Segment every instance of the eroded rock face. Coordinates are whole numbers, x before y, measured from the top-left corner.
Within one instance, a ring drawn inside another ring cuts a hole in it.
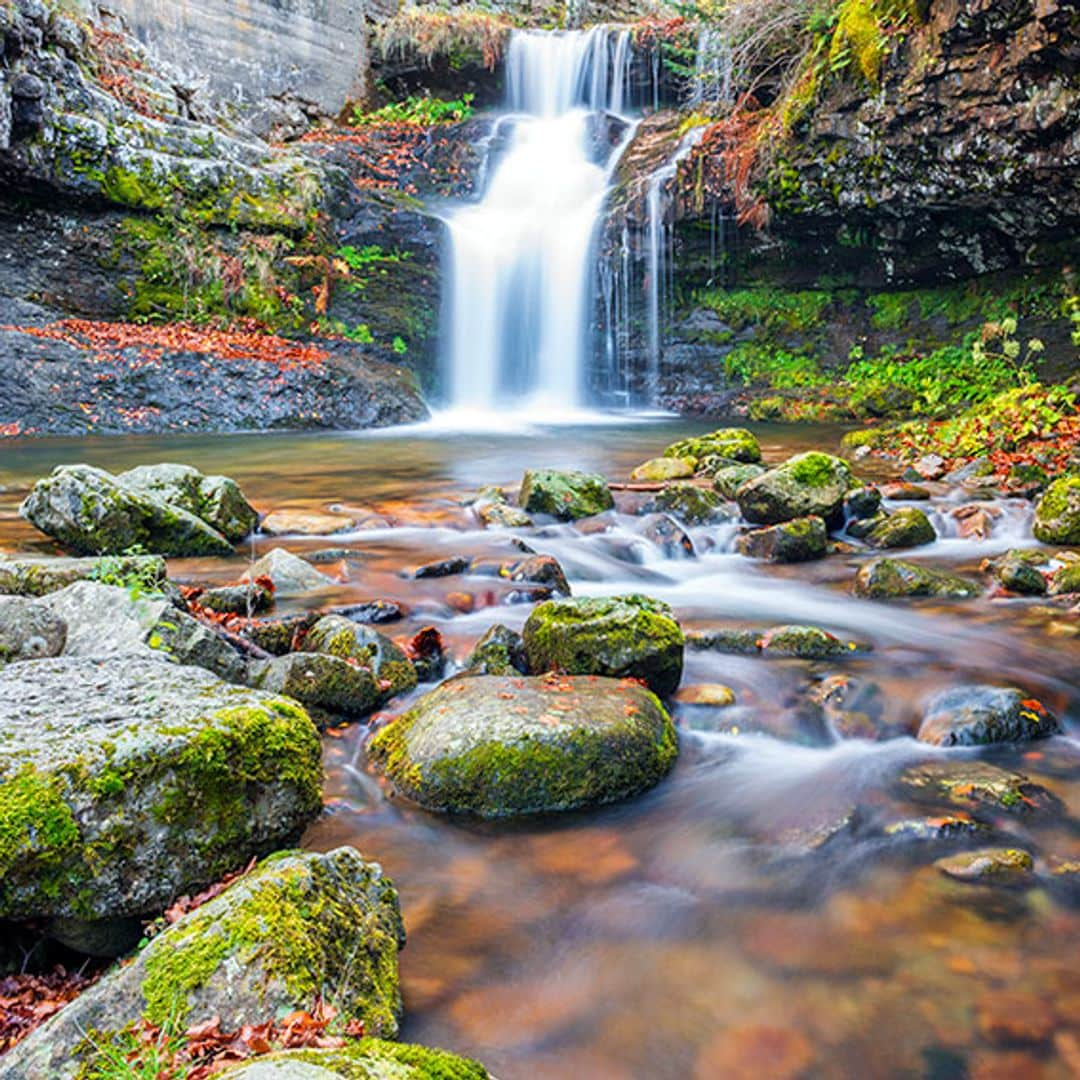
[[[196,892],[258,855],[289,841],[314,817],[321,805],[321,752],[314,725],[300,706],[286,699],[226,684],[203,670],[131,656],[100,659],[61,658],[10,665],[0,672],[0,886],[0,918],[68,917],[94,919],[158,914],[179,894]]]
[[[496,817],[565,810],[619,800],[653,787],[673,765],[677,750],[674,727],[657,698],[637,684],[605,678],[560,676],[528,677],[467,676],[448,681],[421,699],[414,708],[386,726],[368,745],[371,758],[404,794],[428,809]]]
[[[126,965],[115,969],[27,1039],[3,1062],[13,1075],[63,1078],[93,1074],[115,1037],[142,1016],[159,1025],[178,1023],[183,1029],[218,1016],[223,1029],[232,1030],[300,1010],[312,1011],[318,998],[338,1011],[343,1021],[357,1020],[372,1034],[394,1037],[401,1014],[397,954],[405,939],[396,891],[377,864],[365,862],[354,849],[343,847],[329,853],[285,852],[271,856],[219,895],[160,933]]]

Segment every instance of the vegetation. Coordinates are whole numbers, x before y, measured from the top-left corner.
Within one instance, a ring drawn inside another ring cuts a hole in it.
[[[459,99],[445,100],[425,95],[409,97],[401,101],[394,101],[374,111],[366,112],[358,107],[354,109],[351,122],[356,126],[387,123],[420,125],[427,127],[441,124],[462,122],[472,117],[474,94],[465,92]]]
[[[375,46],[385,59],[417,59],[430,66],[438,60],[445,60],[455,70],[471,65],[477,65],[493,71],[501,59],[513,24],[507,15],[471,5],[463,5],[450,9],[427,7],[405,7],[375,30]]]

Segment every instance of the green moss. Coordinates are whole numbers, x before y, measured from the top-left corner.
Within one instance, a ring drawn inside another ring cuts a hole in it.
[[[851,476],[846,464],[827,454],[811,451],[796,457],[785,467],[797,483],[813,488],[820,488],[836,482],[839,472],[847,472]]]
[[[480,1063],[436,1048],[390,1042],[372,1038],[364,1038],[333,1050],[306,1049],[290,1051],[264,1059],[269,1061],[298,1062],[317,1066],[339,1075],[348,1080],[370,1080],[384,1075],[385,1067],[382,1063],[391,1062],[405,1068],[400,1080],[488,1080],[490,1074]]]
[[[663,457],[692,459],[700,465],[705,459],[713,456],[729,459],[734,462],[755,463],[761,461],[761,451],[756,437],[748,430],[741,428],[723,428],[704,435],[681,440],[668,446],[663,452]]]
[[[64,871],[66,863],[80,843],[80,832],[72,811],[63,796],[58,781],[28,766],[0,784],[0,910],[6,906],[4,896],[17,878],[24,878],[28,872],[43,882],[40,887],[46,895],[59,895],[61,889],[69,884]]]

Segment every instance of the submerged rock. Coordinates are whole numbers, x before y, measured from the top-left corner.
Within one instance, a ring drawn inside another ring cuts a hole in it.
[[[1080,474],[1072,474],[1057,478],[1049,485],[1036,506],[1033,530],[1035,537],[1043,543],[1080,545]]]
[[[1058,812],[1063,808],[1060,801],[1044,787],[1031,781],[1025,776],[982,761],[934,760],[908,767],[899,775],[898,782],[901,790],[914,799],[971,811],[987,810],[1020,814]]]
[[[671,515],[659,514],[651,517],[643,525],[641,532],[642,538],[661,549],[665,558],[696,558],[697,554],[693,540],[687,531]]]
[[[220,532],[184,508],[171,504],[154,494],[127,485],[104,470],[85,465],[59,466],[50,476],[37,482],[19,512],[38,529],[75,553],[87,555],[122,555],[136,548],[155,554],[171,556],[232,554],[232,545]]]
[[[828,549],[828,536],[824,520],[818,517],[806,517],[751,531],[740,536],[736,542],[736,551],[746,556],[775,562],[792,563],[808,561],[824,557]]]
[[[529,513],[545,513],[564,520],[574,520],[602,513],[614,507],[614,500],[605,478],[600,475],[569,471],[545,470],[528,470],[524,475],[519,496],[519,505]]]
[[[304,640],[302,649],[307,652],[325,653],[370,670],[382,690],[381,701],[416,688],[418,681],[416,669],[404,651],[391,640],[369,626],[355,623],[339,615],[329,615],[323,617],[313,626]]]
[[[830,521],[840,513],[846,493],[857,484],[847,462],[827,454],[811,451],[791,458],[785,463],[742,485],[735,494],[740,510],[747,521],[758,524],[775,524],[814,515]]]
[[[520,634],[501,624],[497,624],[489,628],[477,642],[465,663],[468,674],[487,675],[503,675],[528,674],[528,667],[523,640]]]
[[[885,599],[911,597],[928,597],[962,599],[977,596],[981,591],[979,585],[961,576],[914,563],[886,558],[877,558],[866,563],[858,571],[854,585],[855,595],[875,599]]]
[[[665,696],[675,691],[682,676],[684,638],[667,605],[640,595],[628,596],[549,601],[536,607],[525,624],[523,638],[530,669],[535,673],[554,670],[574,675],[599,675],[640,678],[656,693]]]
[[[31,660],[57,656],[63,651],[67,636],[67,623],[43,603],[20,597],[0,596],[0,666],[10,662]]]
[[[90,558],[20,556],[0,559],[0,593],[32,597],[43,596],[81,580],[95,580],[108,584],[137,583],[145,590],[152,591],[165,583],[167,576],[166,561],[158,555],[148,556],[111,556],[106,559]]]
[[[125,1030],[142,1019],[181,1030],[217,1018],[223,1030],[231,1031],[301,1010],[314,1011],[318,1000],[336,1010],[341,1023],[360,1022],[369,1033],[394,1037],[401,1013],[397,956],[405,938],[396,891],[377,864],[366,862],[353,848],[343,847],[328,853],[284,852],[271,856],[220,894],[157,935],[125,966],[117,967],[19,1045],[3,1062],[13,1075],[64,1078],[99,1075]]]
[[[660,457],[645,462],[635,468],[630,475],[630,481],[637,482],[655,483],[666,481],[693,478],[695,470],[695,461],[691,458],[669,457]]]
[[[674,696],[675,700],[683,705],[717,708],[726,708],[736,704],[736,695],[730,687],[722,684],[696,684],[680,688]]]
[[[342,515],[313,510],[301,510],[279,509],[271,512],[263,519],[259,527],[260,532],[269,536],[299,535],[306,536],[327,536],[350,531],[357,525],[354,519]]]
[[[962,686],[952,688],[936,696],[928,706],[917,735],[920,741],[942,746],[962,746],[1023,741],[1048,737],[1061,731],[1060,722],[1038,700],[1029,697],[1019,689],[988,686]]]
[[[818,627],[810,626],[790,625],[771,628],[763,632],[759,640],[759,649],[764,655],[776,657],[789,657],[814,660],[834,658],[866,648],[851,641],[846,641]]]
[[[321,747],[313,724],[300,706],[286,699],[226,684],[202,670],[125,655],[103,660],[61,658],[7,666],[0,674],[0,818],[4,823],[0,848],[0,918],[33,918],[47,915],[91,919],[157,914],[182,893],[195,893],[247,861],[298,834],[321,808]]]
[[[663,457],[692,459],[699,463],[708,457],[714,456],[746,463],[755,463],[761,461],[761,452],[757,439],[750,431],[740,428],[723,428],[704,435],[685,439],[668,446],[663,453]]]
[[[366,1038],[350,1042],[340,1049],[298,1050],[271,1053],[224,1073],[233,1080],[489,1080],[490,1075],[481,1063],[438,1049]]]
[[[255,581],[262,576],[271,579],[277,595],[296,595],[331,586],[335,583],[303,559],[282,548],[274,548],[255,562],[245,574],[243,580]]]
[[[289,696],[307,707],[350,717],[365,716],[378,707],[384,696],[372,671],[335,656],[321,653],[301,652],[281,656],[254,666],[249,674],[249,684],[255,688]]]
[[[908,548],[931,543],[937,539],[936,531],[924,512],[914,507],[908,507],[880,516],[865,535],[864,539],[869,546],[880,549]]]
[[[1009,848],[989,848],[980,850],[957,853],[937,860],[934,865],[937,869],[950,878],[970,883],[1014,886],[1032,883],[1034,879],[1034,861],[1030,853],[1021,849]]]
[[[647,505],[646,512],[670,514],[677,520],[690,525],[705,524],[724,517],[724,503],[714,491],[688,482],[677,482],[666,485]]]
[[[368,745],[372,759],[404,794],[429,810],[497,817],[565,810],[619,800],[653,787],[673,766],[677,750],[674,727],[659,701],[639,684],[611,679],[554,675],[536,678],[480,676],[452,679],[423,697],[414,708],[382,729]]]

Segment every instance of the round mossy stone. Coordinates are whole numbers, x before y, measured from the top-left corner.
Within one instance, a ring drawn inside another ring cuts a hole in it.
[[[682,440],[667,447],[663,453],[664,457],[693,459],[699,463],[711,456],[726,458],[738,462],[755,463],[761,461],[761,452],[757,439],[750,431],[740,428],[723,428],[707,434]]]
[[[614,500],[605,477],[601,475],[570,471],[544,470],[528,470],[524,475],[519,495],[519,506],[529,513],[545,513],[564,520],[574,520],[595,515],[614,508]]]
[[[741,512],[747,521],[758,524],[774,524],[802,517],[817,516],[829,521],[839,518],[847,492],[858,485],[846,461],[828,454],[813,451],[794,456],[786,462],[739,487],[735,496]]]
[[[864,538],[869,546],[880,549],[908,548],[933,543],[937,538],[936,531],[924,512],[914,507],[907,507],[888,514],[882,514]]]
[[[525,624],[523,635],[527,660],[531,672],[559,671],[574,675],[585,674],[636,678],[644,681],[657,695],[668,696],[677,688],[682,676],[685,637],[666,604],[636,594],[616,597],[582,598],[549,601],[536,607]]]
[[[878,558],[867,563],[859,569],[854,586],[855,595],[875,599],[884,599],[914,597],[958,598],[970,598],[978,595],[981,590],[977,584],[961,576],[914,563],[886,558]]]
[[[369,756],[404,795],[430,810],[494,818],[565,810],[617,801],[651,788],[671,769],[678,751],[674,726],[656,696],[636,683],[605,678],[549,675],[542,677],[467,676],[451,679],[426,695],[412,709],[382,729],[369,743]]]
[[[1066,475],[1054,480],[1046,490],[1036,506],[1033,530],[1035,537],[1043,543],[1080,545],[1080,475]]]
[[[629,474],[632,482],[662,482],[670,480],[693,478],[695,468],[693,459],[672,457],[662,457],[648,460],[637,467]]]

